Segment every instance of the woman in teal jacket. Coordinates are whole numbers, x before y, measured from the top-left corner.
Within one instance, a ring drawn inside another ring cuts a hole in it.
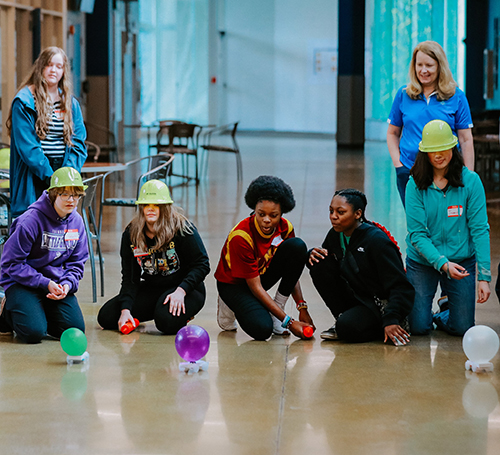
[[[411,334],[429,334],[434,321],[437,327],[453,335],[462,336],[474,323],[476,292],[476,263],[478,272],[478,303],[485,303],[490,295],[489,283],[491,279],[489,229],[484,188],[478,175],[465,167],[462,157],[456,146],[458,141],[445,121],[433,120],[424,127],[418,153],[407,188],[406,211],[408,233],[407,240],[407,275],[416,292],[414,306],[409,318]],[[431,310],[438,283],[447,299],[441,299],[440,311],[433,315]]]
[[[22,84],[20,89],[13,101],[6,124],[10,134],[11,142],[10,165],[11,211],[14,218],[20,215],[48,188],[53,172],[61,167],[71,167],[80,172],[87,155],[85,143],[86,132],[79,103],[72,95],[68,58],[63,50],[57,47],[50,47],[43,50],[33,65],[30,74]]]

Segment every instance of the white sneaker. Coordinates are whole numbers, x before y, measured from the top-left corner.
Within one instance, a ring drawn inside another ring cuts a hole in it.
[[[290,334],[289,330],[282,327],[282,321],[281,321],[271,314],[273,322],[273,333],[277,335],[281,335],[286,336]],[[277,290],[274,300],[277,305],[286,313],[285,309],[288,297],[281,295]]]
[[[217,320],[218,324],[221,329],[227,331],[233,331],[237,329],[237,325],[234,313],[223,301],[218,295]]]
[[[271,315],[273,322],[273,334],[285,336],[290,335],[290,331],[282,327],[282,321],[281,321],[271,314]]]

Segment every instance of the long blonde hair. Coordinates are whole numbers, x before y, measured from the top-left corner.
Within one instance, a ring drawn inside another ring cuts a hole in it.
[[[420,43],[414,48],[409,70],[409,83],[406,88],[407,95],[413,99],[417,99],[422,94],[423,90],[416,72],[416,56],[419,50],[437,62],[438,66],[437,91],[437,99],[440,101],[446,100],[454,95],[457,85],[453,78],[446,55],[442,47],[437,42],[428,40]]]
[[[192,225],[184,214],[182,208],[168,204],[159,204],[160,212],[158,219],[155,223],[154,227],[156,242],[153,248],[158,251],[164,251],[168,248],[168,244],[179,231],[181,235],[193,233]],[[143,251],[147,251],[146,237],[145,233],[146,221],[144,214],[144,205],[140,205],[136,215],[129,224],[129,230],[131,242],[135,247]]]
[[[63,57],[63,74],[58,84],[59,92],[61,99],[61,106],[64,113],[64,123],[63,130],[64,142],[69,146],[73,145],[71,138],[73,134],[72,109],[72,87],[70,79],[70,69],[68,59],[64,51],[60,47],[52,46],[43,50],[32,66],[31,71],[27,78],[20,84],[19,89],[28,86],[33,86],[36,110],[38,114],[35,125],[36,134],[42,140],[46,138],[48,131],[48,125],[51,120],[53,105],[48,92],[47,82],[43,76],[43,72],[51,61],[54,55],[59,54]],[[10,136],[12,127],[12,108],[11,108],[6,122],[6,126]]]

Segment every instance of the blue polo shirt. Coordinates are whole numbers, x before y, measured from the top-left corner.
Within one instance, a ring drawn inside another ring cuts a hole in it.
[[[406,86],[402,86],[398,91],[394,99],[388,121],[392,125],[403,128],[399,144],[400,152],[400,161],[407,169],[412,167],[417,156],[419,143],[422,139],[422,132],[425,125],[432,120],[439,119],[447,122],[456,136],[457,130],[473,128],[473,124],[468,101],[463,91],[457,88],[454,95],[446,101],[438,101],[436,92],[430,95],[427,100],[422,93],[419,99],[413,100],[406,93]]]

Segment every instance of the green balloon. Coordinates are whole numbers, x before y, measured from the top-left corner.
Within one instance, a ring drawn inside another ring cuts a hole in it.
[[[80,356],[86,352],[87,346],[87,340],[85,335],[80,329],[76,328],[69,328],[62,333],[60,340],[62,349],[67,355],[72,356]]]

